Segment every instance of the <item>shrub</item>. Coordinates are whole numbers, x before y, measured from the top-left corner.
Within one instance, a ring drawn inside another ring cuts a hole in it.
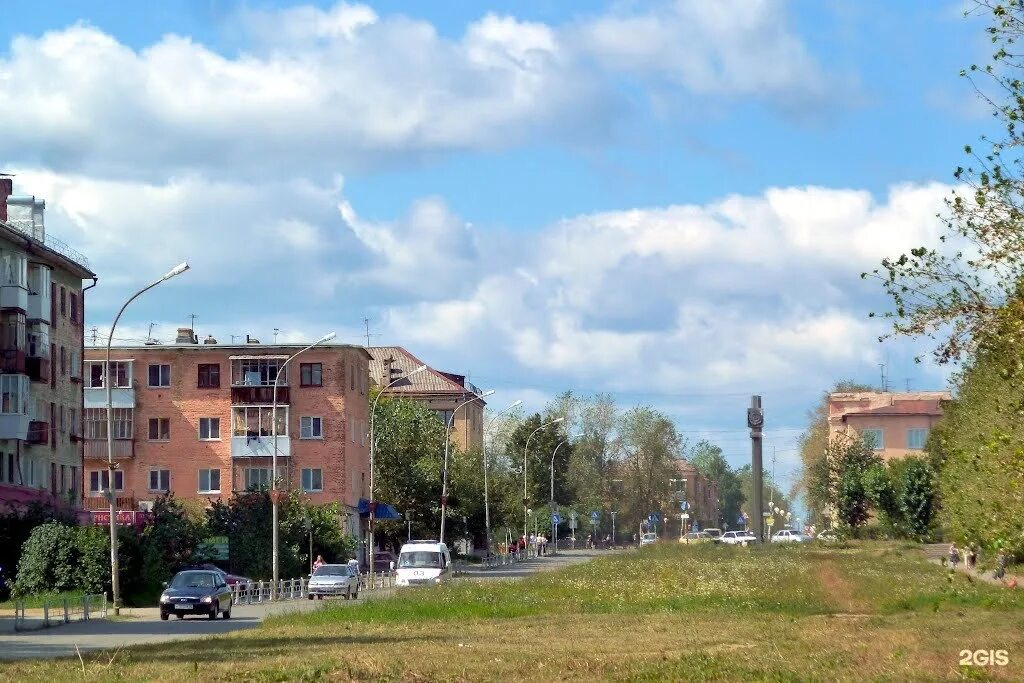
[[[77,590],[77,571],[79,555],[77,530],[73,527],[57,522],[52,522],[38,526],[34,529],[23,547],[14,587],[14,595],[21,596],[50,591],[61,592]]]

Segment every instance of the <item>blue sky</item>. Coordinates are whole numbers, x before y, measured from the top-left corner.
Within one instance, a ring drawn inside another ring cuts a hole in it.
[[[990,120],[957,72],[986,53],[982,22],[963,18],[957,2],[576,2],[287,3],[184,0],[157,3],[12,1],[0,29],[0,94],[8,104],[0,142],[0,166],[17,173],[17,191],[47,199],[49,230],[90,255],[100,276],[86,316],[102,335],[117,304],[131,288],[187,257],[194,270],[134,304],[118,337],[139,339],[152,321],[164,338],[196,312],[201,333],[311,338],[331,329],[354,343],[367,316],[376,342],[404,344],[439,368],[468,373],[476,384],[499,389],[495,405],[522,398],[535,407],[562,389],[615,392],[623,406],[649,402],[673,415],[688,437],[714,436],[737,465],[745,456],[743,410],[751,393],[762,392],[783,475],[794,468],[793,440],[816,396],[838,377],[878,383],[878,363],[887,362],[894,387],[940,388],[945,372],[912,360],[926,345],[876,341],[882,330],[866,313],[884,306],[879,287],[861,281],[858,273],[938,233],[935,219],[963,146],[984,131]]]

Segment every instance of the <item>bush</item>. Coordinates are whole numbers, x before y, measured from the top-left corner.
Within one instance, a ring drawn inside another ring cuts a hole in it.
[[[57,522],[52,522],[35,527],[23,547],[13,591],[16,596],[22,596],[49,591],[64,592],[79,590],[80,575],[78,570],[80,554],[79,545],[80,537],[76,528]]]

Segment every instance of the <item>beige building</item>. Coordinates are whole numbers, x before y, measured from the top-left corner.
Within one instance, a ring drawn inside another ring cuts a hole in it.
[[[402,347],[397,346],[367,347],[371,357],[369,366],[370,378],[379,389],[395,383],[386,391],[390,394],[417,401],[435,412],[441,420],[447,423],[459,405],[482,393],[461,375],[443,372],[428,367],[425,371],[415,374],[410,374],[417,368],[425,364]],[[463,450],[481,448],[483,444],[483,416],[486,403],[482,398],[464,406],[455,413],[451,439]]]
[[[853,438],[866,437],[875,445],[875,449],[884,460],[922,453],[931,429],[942,416],[942,402],[951,400],[951,393],[942,391],[920,392],[860,392],[832,393],[829,397],[829,427],[830,435],[844,434]]]
[[[83,279],[96,279],[86,258],[46,232],[44,222],[45,202],[35,197],[12,197],[12,179],[0,177],[0,503],[16,504],[42,499],[78,507],[82,489],[81,427],[82,407],[82,354],[84,335]]]

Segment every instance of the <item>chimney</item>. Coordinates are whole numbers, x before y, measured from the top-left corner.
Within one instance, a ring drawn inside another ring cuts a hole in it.
[[[207,335],[209,336],[204,340],[203,344],[206,345],[216,344],[218,343],[216,339],[211,335]]]
[[[177,344],[197,344],[198,340],[194,333],[194,331],[190,328],[179,327],[177,331],[177,336],[175,342]]]
[[[9,177],[0,177],[0,221],[7,222],[7,198],[13,194],[13,180]]]
[[[260,344],[259,339],[255,338],[250,337],[247,333],[246,338],[246,343],[249,344]]]

